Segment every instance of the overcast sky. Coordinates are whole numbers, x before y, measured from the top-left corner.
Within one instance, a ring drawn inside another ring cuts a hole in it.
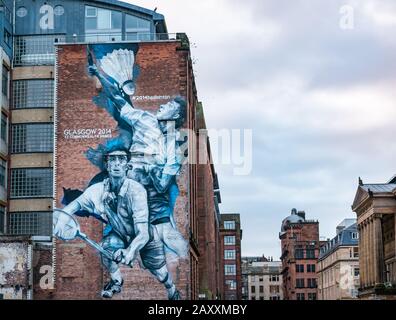
[[[169,32],[186,32],[191,42],[199,99],[203,102],[208,128],[253,129],[253,169],[251,175],[235,177],[231,165],[217,165],[222,198],[221,212],[237,212],[241,214],[243,232],[242,255],[271,255],[278,261],[280,254],[280,242],[278,236],[282,219],[289,215],[291,209],[305,210],[308,219],[318,219],[320,223],[320,236],[334,237],[336,225],[344,219],[356,217],[351,208],[360,175],[366,184],[387,182],[396,172],[396,35],[396,0],[244,0],[134,0],[129,2],[150,9],[158,8],[157,12],[164,14]],[[339,11],[346,4],[353,9],[353,20],[345,20],[345,11]]]

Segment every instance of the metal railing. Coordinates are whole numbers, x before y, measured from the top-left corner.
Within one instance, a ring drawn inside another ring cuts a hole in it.
[[[41,35],[19,36],[14,36],[14,53],[13,66],[54,65],[55,61],[55,47],[57,44],[88,43],[104,43],[123,42],[172,41],[179,40],[188,45],[188,39],[184,33],[142,33],[139,32],[135,33],[127,33],[123,34],[119,33],[87,33],[83,35]]]

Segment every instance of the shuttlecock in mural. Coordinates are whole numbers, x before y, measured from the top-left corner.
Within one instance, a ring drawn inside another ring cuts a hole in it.
[[[121,89],[128,95],[133,95],[135,91],[135,88],[133,80],[133,73],[134,63],[135,59],[133,51],[125,49],[118,49],[120,50],[115,50],[111,53],[108,54],[99,60],[99,65],[102,70],[109,76],[113,78],[118,84]]]

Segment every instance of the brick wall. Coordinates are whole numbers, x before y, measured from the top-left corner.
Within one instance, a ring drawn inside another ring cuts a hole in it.
[[[98,128],[113,128],[113,137],[117,135],[115,131],[116,123],[104,109],[98,108],[91,99],[98,94],[94,80],[87,75],[86,45],[64,45],[59,48],[58,57],[58,80],[57,87],[58,93],[57,122],[56,179],[56,206],[60,207],[64,188],[78,189],[82,190],[86,188],[89,181],[99,170],[88,162],[83,153],[90,147],[95,148],[99,143],[103,143],[104,139],[65,139],[63,133],[65,129]],[[172,96],[181,95],[186,97],[187,93],[185,70],[189,56],[188,51],[179,50],[179,42],[164,42],[162,43],[140,43],[136,61],[140,68],[135,96]],[[103,284],[107,278],[107,274],[103,270],[97,253],[81,241],[62,242],[57,240],[56,261],[56,285],[55,298],[98,299]],[[122,268],[125,282],[122,293],[113,297],[117,299],[166,299],[167,295],[163,286],[145,270],[136,268]],[[178,227],[186,239],[189,239],[191,197],[189,168],[184,166],[177,180],[180,192],[175,208],[175,219]],[[167,264],[184,299],[192,297],[191,289],[190,258],[182,260],[174,259]],[[100,242],[102,235],[102,225],[90,219],[79,218],[82,229],[91,239]],[[135,107],[155,112],[164,100],[149,101],[142,100],[134,102]],[[191,127],[191,122],[187,121],[186,126]],[[195,110],[189,110],[190,115]]]

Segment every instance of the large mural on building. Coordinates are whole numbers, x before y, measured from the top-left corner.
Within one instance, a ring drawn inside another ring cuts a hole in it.
[[[121,266],[133,267],[136,263],[165,287],[168,299],[177,300],[182,298],[181,292],[176,286],[167,263],[168,252],[182,260],[188,257],[188,243],[185,236],[178,228],[174,218],[174,209],[179,193],[177,181],[183,162],[182,146],[180,140],[180,130],[186,119],[186,99],[174,94],[165,97],[162,92],[157,98],[144,97],[135,95],[139,88],[139,78],[143,72],[137,62],[139,44],[97,44],[85,45],[84,78],[95,91],[89,107],[76,116],[89,119],[90,127],[58,128],[57,135],[66,145],[83,144],[82,150],[85,165],[89,164],[90,178],[82,183],[79,176],[74,177],[81,183],[72,184],[73,180],[57,178],[56,183],[62,187],[63,194],[57,196],[58,200],[54,209],[53,230],[54,236],[61,241],[82,241],[96,251],[103,267],[107,272],[109,281],[102,286],[101,297],[110,298],[123,291],[124,279]],[[81,221],[86,225],[95,220],[103,227],[100,241],[93,239],[82,230]],[[101,128],[100,118],[91,116],[99,110],[111,127]],[[59,167],[56,171],[62,175],[78,175],[78,171]],[[136,105],[136,101],[147,99],[151,105],[149,111]],[[58,75],[59,78],[71,76],[61,70]],[[156,76],[152,75],[153,86],[158,86]],[[81,65],[84,61],[80,60],[77,64]],[[86,86],[81,85],[81,91]]]

